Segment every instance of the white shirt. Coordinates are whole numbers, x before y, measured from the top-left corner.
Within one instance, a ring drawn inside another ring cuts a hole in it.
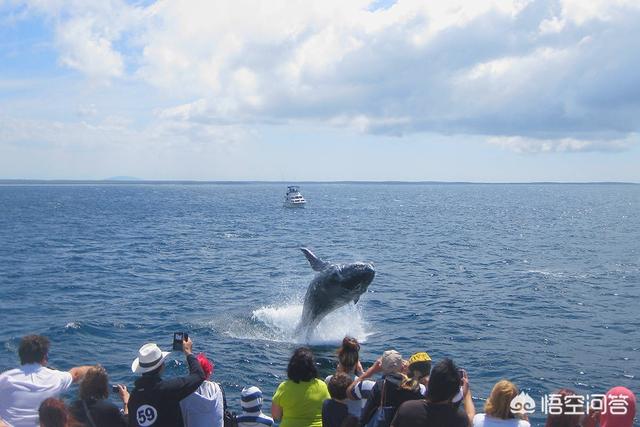
[[[237,417],[238,427],[258,427],[273,426],[274,420],[270,417],[264,414],[261,411],[257,413],[243,413]]]
[[[180,401],[181,410],[185,427],[223,427],[223,416],[224,412],[222,391],[219,385],[206,379],[195,392]]]
[[[357,387],[355,387],[353,394],[360,400],[354,400],[348,399],[344,403],[347,405],[349,414],[359,419],[366,402],[366,398],[362,398],[362,383],[359,383]],[[370,381],[371,385],[367,384],[367,392],[370,392],[370,390],[376,382]],[[327,386],[333,375],[330,375],[325,378],[325,382]],[[353,377],[354,380],[358,378],[355,374]],[[356,392],[356,388],[358,389]]]
[[[35,427],[38,423],[38,408],[42,401],[50,397],[55,397],[67,390],[73,382],[71,373],[51,369],[36,363],[23,365],[19,368],[13,369],[0,374],[0,417],[14,427]]]
[[[518,419],[507,419],[505,420],[488,416],[483,413],[479,414],[476,414],[473,419],[473,427],[530,427],[530,423],[526,421]]]

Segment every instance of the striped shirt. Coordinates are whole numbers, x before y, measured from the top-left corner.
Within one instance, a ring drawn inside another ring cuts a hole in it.
[[[259,388],[253,386],[242,390],[241,397],[242,414],[237,417],[238,427],[261,427],[266,426],[270,427],[274,424],[274,420],[261,412],[263,399],[262,394]]]
[[[376,382],[369,380],[364,380],[357,383],[357,385],[352,388],[351,397],[353,399],[359,400],[362,399],[369,399],[371,396],[371,392]],[[419,384],[420,392],[423,396],[426,395],[426,388],[423,384]]]
[[[261,412],[254,414],[248,414],[243,412],[243,414],[237,417],[238,427],[256,427],[271,426],[274,424],[274,420]]]

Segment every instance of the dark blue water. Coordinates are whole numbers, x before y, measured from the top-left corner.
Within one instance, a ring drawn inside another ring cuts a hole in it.
[[[407,357],[413,352],[427,350],[435,360],[448,356],[468,370],[478,410],[495,382],[508,377],[535,398],[567,386],[582,394],[601,393],[616,384],[640,392],[640,185],[456,185],[308,184],[301,189],[309,204],[305,210],[283,209],[281,203],[285,188],[275,184],[219,185],[76,185],[0,186],[0,371],[16,367],[18,338],[29,333],[45,334],[53,341],[50,363],[64,370],[79,364],[103,363],[114,381],[132,384],[131,363],[143,342],[154,341],[168,348],[174,331],[189,331],[197,350],[204,351],[216,361],[215,378],[226,386],[230,399],[235,402],[243,385],[258,384],[269,397],[285,376],[287,360],[295,345],[290,335],[301,310],[300,300],[313,274],[298,247],[308,246],[325,259],[340,262],[367,260],[376,263],[377,277],[357,307],[346,307],[323,321],[312,343],[324,374],[332,370],[335,346],[347,332],[364,341],[362,356],[369,362],[391,346]],[[169,364],[169,375],[184,371],[182,357]],[[534,425],[545,419],[536,414]]]

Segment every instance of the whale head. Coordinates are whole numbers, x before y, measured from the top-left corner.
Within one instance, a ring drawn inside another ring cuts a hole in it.
[[[329,280],[339,284],[343,289],[360,294],[364,293],[373,280],[375,275],[375,270],[373,264],[362,262],[357,262],[351,264],[341,265],[334,269],[330,274]]]

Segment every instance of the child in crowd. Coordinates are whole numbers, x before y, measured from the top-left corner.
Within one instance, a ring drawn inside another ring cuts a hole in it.
[[[245,388],[241,391],[241,400],[242,414],[237,417],[238,427],[255,427],[272,426],[275,420],[261,412],[263,399],[261,390],[255,386],[251,387]]]
[[[205,381],[200,385],[198,389],[180,401],[180,406],[183,419],[184,427],[198,427],[202,426],[213,427],[223,427],[224,413],[224,397],[222,389],[218,383],[209,380],[214,372],[215,365],[208,359],[204,353],[200,353],[196,358],[202,369],[205,375]]]
[[[360,345],[356,339],[347,336],[343,339],[341,347],[337,350],[338,360],[338,364],[336,372],[342,372],[350,375],[353,380],[357,379],[359,375],[363,375],[363,370],[359,360]],[[346,404],[350,414],[359,419],[366,400],[367,399],[360,399],[356,400],[352,399],[347,399]],[[325,382],[328,385],[333,375],[330,375],[325,378]],[[373,381],[371,385],[373,387]]]
[[[338,372],[329,379],[328,388],[331,398],[324,401],[322,409],[322,421],[323,427],[338,427],[353,426],[357,425],[357,418],[349,414],[349,409],[347,405],[347,389],[352,382],[352,377],[344,372]]]

